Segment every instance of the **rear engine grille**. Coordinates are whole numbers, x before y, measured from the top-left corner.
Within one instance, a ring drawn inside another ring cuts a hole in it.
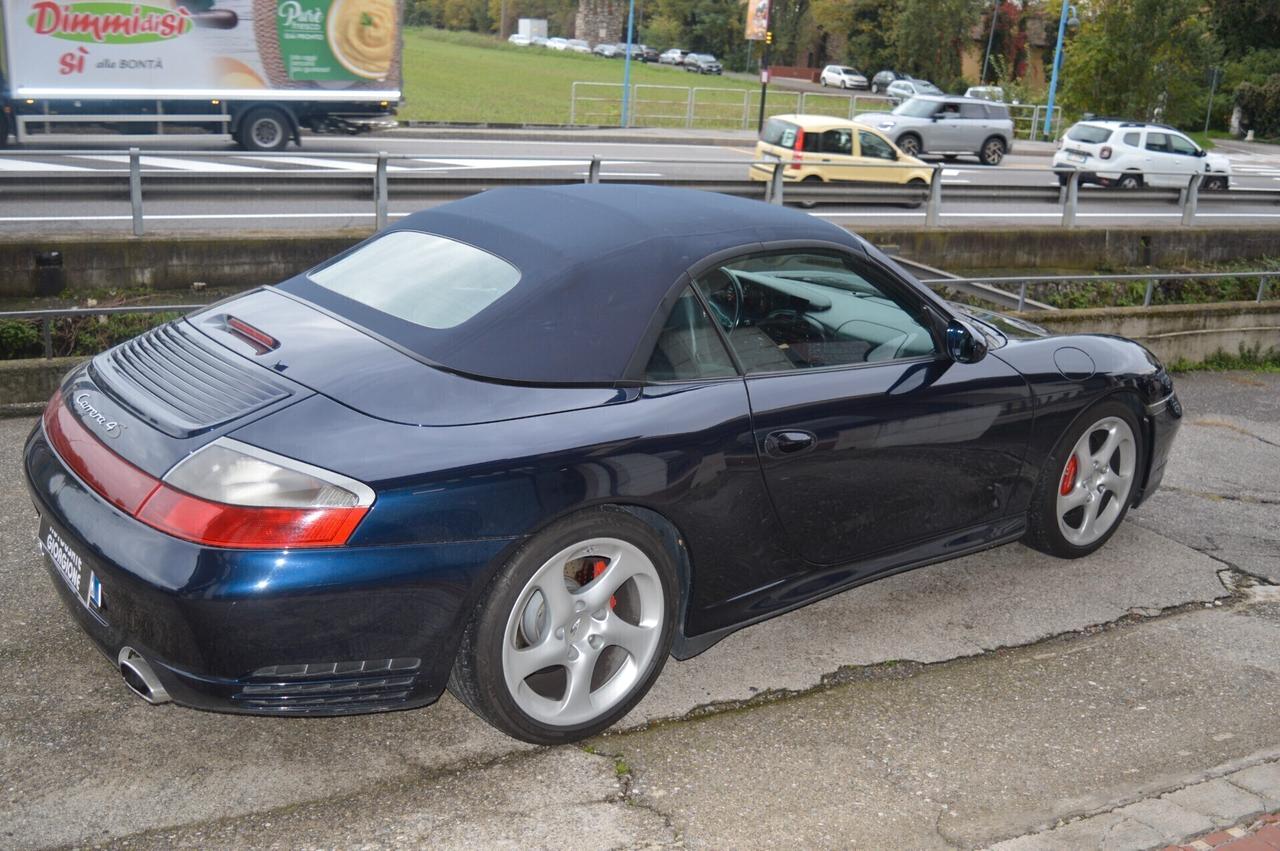
[[[97,356],[92,363],[93,376],[101,388],[164,432],[175,437],[186,437],[241,417],[288,397],[291,392],[265,369],[249,363],[212,342],[181,320],[166,324]]]

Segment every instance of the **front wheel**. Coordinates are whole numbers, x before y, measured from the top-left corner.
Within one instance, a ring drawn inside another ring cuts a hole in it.
[[[1006,147],[1004,141],[996,137],[991,137],[984,142],[979,152],[979,159],[982,164],[989,166],[996,166],[1001,162],[1006,152]]]
[[[244,116],[236,138],[245,149],[253,151],[282,151],[288,144],[290,132],[290,123],[284,112],[274,107],[255,107]]]
[[[1204,188],[1209,191],[1225,191],[1228,187],[1228,181],[1226,177],[1218,176],[1205,178],[1204,184]]]
[[[625,510],[602,508],[576,515],[551,526],[524,545],[497,575],[463,636],[448,689],[484,720],[511,736],[537,744],[562,744],[594,735],[621,719],[646,693],[659,674],[670,651],[676,616],[677,588],[675,566],[658,533]]]
[[[906,134],[899,138],[897,145],[902,152],[908,156],[915,157],[919,155],[922,149],[922,144],[920,138],[913,134]]]
[[[1041,472],[1028,514],[1027,543],[1035,549],[1063,558],[1077,558],[1090,554],[1102,546],[1118,528],[1132,502],[1143,452],[1138,422],[1129,406],[1118,400],[1102,401],[1084,413],[1062,437]]]

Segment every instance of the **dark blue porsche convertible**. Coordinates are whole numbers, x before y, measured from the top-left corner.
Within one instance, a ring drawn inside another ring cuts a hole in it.
[[[424,706],[448,689],[503,732],[534,743],[566,742],[598,732],[623,716],[650,688],[668,655],[687,659],[734,630],[875,578],[1017,540],[1064,558],[1093,553],[1158,485],[1182,411],[1163,366],[1139,344],[1108,336],[1063,336],[943,301],[859,237],[800,212],[710,193],[616,185],[496,190],[411,216],[309,272],[214,305],[107,351],[68,375],[24,448],[48,571],[78,622],[143,698],[223,711],[287,715],[351,713]]]

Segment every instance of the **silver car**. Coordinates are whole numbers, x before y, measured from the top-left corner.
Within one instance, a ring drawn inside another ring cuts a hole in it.
[[[996,166],[1013,147],[1014,127],[1006,105],[966,97],[921,95],[908,99],[888,113],[865,113],[855,116],[855,120],[880,129],[905,153],[911,156],[923,154],[938,154],[949,160],[962,155],[976,156],[984,165]]]

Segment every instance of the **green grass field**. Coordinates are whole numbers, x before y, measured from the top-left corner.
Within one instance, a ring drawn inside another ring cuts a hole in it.
[[[412,27],[404,31],[404,105],[400,112],[401,119],[464,122],[563,124],[569,122],[571,85],[576,81],[622,84],[624,61],[548,50],[540,47],[514,47],[482,35]],[[759,87],[750,77],[700,77],[677,68],[632,62],[632,83],[685,87],[698,86],[751,91]],[[684,92],[644,91],[646,102],[637,107],[648,116],[680,114],[680,120],[644,120],[646,126],[683,124]],[[577,124],[617,124],[620,89],[599,88],[592,94],[615,100],[611,103],[596,102],[587,109],[600,114],[578,117]],[[724,102],[704,112],[719,126],[742,112],[740,95],[708,93],[709,99]]]

